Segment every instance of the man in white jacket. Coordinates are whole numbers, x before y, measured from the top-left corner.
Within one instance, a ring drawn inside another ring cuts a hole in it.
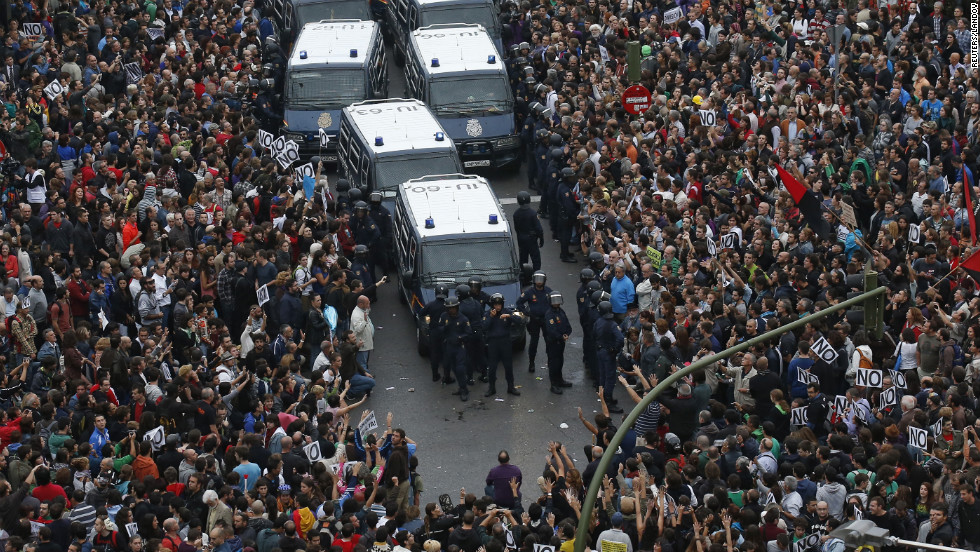
[[[373,349],[373,337],[375,330],[373,323],[369,316],[370,312],[370,300],[365,295],[358,296],[357,305],[351,314],[350,322],[352,331],[355,333],[356,338],[361,344],[356,355],[356,359],[358,363],[365,371],[369,371],[368,364],[370,353]]]

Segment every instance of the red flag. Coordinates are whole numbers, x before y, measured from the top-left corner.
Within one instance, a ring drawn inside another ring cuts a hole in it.
[[[971,256],[964,260],[959,264],[959,267],[965,269],[963,270],[971,271],[977,274],[980,274],[980,248],[971,255]]]
[[[823,219],[821,201],[802,184],[789,173],[776,163],[775,168],[783,184],[799,208],[805,221],[821,239],[828,237],[832,232],[832,227]]]
[[[962,170],[963,172],[963,182],[965,205],[968,215],[971,237],[971,245],[976,245],[977,241],[977,229],[972,194],[973,196],[973,191],[970,185],[966,169],[965,163]]]

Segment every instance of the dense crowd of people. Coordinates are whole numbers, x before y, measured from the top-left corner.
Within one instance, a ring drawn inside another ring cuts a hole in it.
[[[582,364],[603,405],[574,444],[547,443],[547,464],[531,467],[532,486],[502,450],[482,492],[422,500],[424,469],[436,455],[387,420],[358,415],[374,386],[372,301],[390,263],[380,250],[392,227],[379,198],[320,181],[313,194],[257,144],[256,85],[277,50],[270,2],[218,0],[107,2],[100,0],[17,0],[7,3],[0,50],[2,173],[0,383],[0,540],[7,551],[334,552],[541,552],[540,544],[572,552],[584,502],[597,501],[584,547],[602,552],[842,552],[846,544],[830,533],[847,520],[868,520],[902,539],[980,551],[980,439],[976,412],[980,378],[980,274],[975,254],[980,91],[966,2],[842,0],[576,0],[500,2],[500,18],[524,149],[529,193],[522,192],[513,225],[520,256],[538,270],[546,236],[558,241],[561,261],[587,263],[574,296],[579,325],[572,324],[543,273],[536,273],[516,307],[527,323],[531,372],[542,337],[553,394],[569,386],[562,373],[569,334],[582,331]],[[494,396],[497,366],[504,364],[508,392],[517,396],[507,320],[517,312],[461,273],[459,289],[441,288],[429,308],[447,351],[433,350],[433,380],[457,381],[462,400],[480,378]],[[838,303],[864,288],[868,268],[888,290],[881,337],[862,312],[839,312],[764,342],[677,382],[645,407],[604,474],[596,469],[624,413],[677,369]],[[630,117],[621,102],[631,41],[640,45],[639,81],[651,94],[650,109]],[[576,465],[567,449],[581,445],[587,460]],[[584,492],[601,477],[600,497]]]

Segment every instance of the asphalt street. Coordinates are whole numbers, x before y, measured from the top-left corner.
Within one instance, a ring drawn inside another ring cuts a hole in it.
[[[497,452],[505,448],[524,475],[524,493],[532,497],[539,496],[535,481],[543,469],[549,440],[557,440],[567,445],[572,458],[584,469],[583,446],[590,442],[589,435],[577,418],[577,407],[582,407],[587,419],[591,419],[599,405],[596,394],[582,368],[582,335],[575,304],[579,270],[587,265],[583,259],[577,264],[559,262],[557,244],[551,240],[546,220],[541,220],[547,236],[542,253],[542,269],[548,274],[548,286],[563,293],[566,311],[572,320],[573,332],[566,346],[564,377],[574,385],[561,396],[550,394],[544,341],[539,342],[535,373],[529,373],[527,351],[514,353],[515,382],[522,394],[519,398],[507,394],[502,369],[498,371],[498,398],[483,398],[487,384],[478,382],[466,404],[450,393],[457,387],[432,382],[428,359],[417,354],[415,328],[409,308],[398,301],[396,283],[390,282],[379,289],[378,302],[372,306],[371,316],[376,327],[375,349],[370,358],[370,367],[378,385],[363,407],[375,411],[383,432],[385,413],[392,412],[395,426],[403,428],[418,445],[419,471],[426,485],[421,504],[437,500],[438,494],[447,493],[456,500],[461,487],[481,495],[487,473],[496,463]],[[524,166],[520,170],[485,174],[510,217],[516,209],[516,194],[527,187]],[[390,97],[408,97],[400,68],[391,65]],[[361,414],[352,411],[352,423],[356,423]]]

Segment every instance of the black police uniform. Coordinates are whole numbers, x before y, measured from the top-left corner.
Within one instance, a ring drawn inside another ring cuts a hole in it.
[[[572,245],[572,230],[574,222],[579,212],[579,205],[568,183],[563,180],[558,184],[557,194],[558,214],[557,230],[560,246],[560,258],[563,260],[574,260],[572,253],[568,250]]]
[[[543,192],[541,201],[542,205],[547,204],[547,209],[553,239],[558,239],[558,217],[559,219],[557,200],[558,190],[558,186],[560,179],[560,171],[562,167],[562,161],[550,156],[546,169],[544,179],[545,187]]]
[[[566,337],[571,334],[572,328],[567,315],[561,307],[553,306],[547,310],[544,328],[546,351],[548,358],[548,368],[552,391],[560,393],[560,388],[565,382],[563,375],[564,354],[566,341]]]
[[[535,367],[534,362],[540,333],[542,333],[546,314],[549,307],[549,296],[553,290],[544,285],[539,290],[535,284],[524,290],[517,302],[517,308],[529,316],[527,327],[530,336],[528,352],[529,364],[529,371],[534,373]]]
[[[443,381],[451,384],[453,375],[458,385],[458,393],[464,401],[468,399],[467,377],[465,359],[465,345],[472,334],[472,328],[466,316],[458,312],[454,317],[448,310],[440,316],[440,323],[443,333]]]
[[[393,225],[391,213],[386,207],[380,204],[372,204],[368,214],[376,224],[380,234],[380,240],[379,247],[371,247],[372,258],[375,266],[379,268],[386,274],[392,269],[391,256],[390,254],[393,248]]]
[[[475,374],[480,374],[481,379],[485,372],[486,359],[485,342],[483,328],[481,323],[484,311],[484,307],[477,298],[470,296],[460,303],[460,311],[467,319],[472,321],[472,334],[466,344],[466,360],[468,379],[472,380]]]
[[[351,218],[349,226],[355,240],[355,243],[359,245],[365,245],[371,248],[375,247],[381,238],[381,233],[377,225],[365,209],[363,216],[358,214]]]
[[[594,336],[597,348],[597,365],[599,380],[599,385],[603,387],[604,396],[607,402],[611,402],[613,398],[613,391],[617,382],[616,371],[616,357],[624,340],[624,336],[613,318],[600,317],[595,323]]]
[[[511,328],[515,314],[511,309],[504,308],[495,316],[492,309],[486,312],[483,317],[482,324],[486,338],[488,357],[488,375],[489,387],[486,396],[491,396],[496,393],[495,385],[497,377],[497,369],[499,364],[503,364],[505,376],[509,392],[515,395],[513,364],[513,351],[511,341]]]
[[[513,214],[514,228],[517,238],[519,253],[519,262],[523,265],[530,259],[534,271],[539,270],[541,266],[540,246],[543,245],[543,228],[534,210],[528,205],[522,205]]]
[[[576,304],[580,321],[580,325],[583,332],[583,362],[586,372],[595,380],[595,375],[594,371],[595,367],[593,361],[594,357],[594,347],[593,330],[594,320],[589,324],[589,312],[591,305],[590,294],[588,290],[588,282],[583,282],[580,286],[576,293]],[[589,354],[591,349],[593,354]]]
[[[423,320],[427,317],[429,318],[428,334],[429,340],[429,346],[430,366],[434,382],[440,379],[440,369],[443,352],[443,332],[440,323],[442,315],[446,310],[443,298],[436,298],[425,305],[420,311],[418,317]]]

